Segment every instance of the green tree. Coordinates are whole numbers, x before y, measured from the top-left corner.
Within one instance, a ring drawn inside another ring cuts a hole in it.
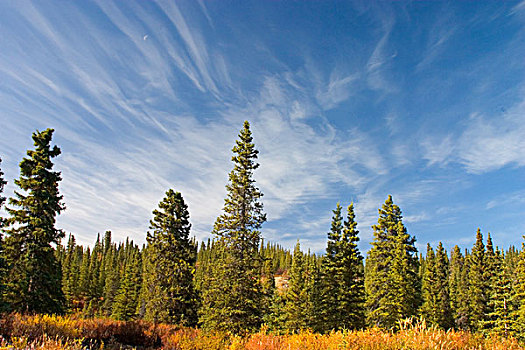
[[[297,331],[309,328],[309,300],[308,287],[306,279],[307,275],[307,262],[305,259],[304,253],[300,250],[300,244],[298,240],[295,246],[293,255],[292,264],[289,274],[288,287],[285,293],[285,303],[284,310],[285,328],[292,331]]]
[[[8,306],[5,302],[3,297],[4,293],[4,283],[3,282],[6,275],[6,266],[4,258],[3,240],[2,229],[4,225],[4,218],[0,216],[0,312],[6,310]],[[2,196],[4,189],[4,187],[7,183],[3,177],[4,174],[0,167],[0,211],[5,203],[6,197]],[[0,157],[0,166],[2,161]]]
[[[123,278],[116,296],[113,307],[112,317],[118,320],[123,320],[127,321],[135,318],[139,298],[140,288],[142,284],[142,267],[140,250],[136,247],[131,247],[129,250],[125,266]]]
[[[518,263],[516,273],[515,293],[513,297],[513,300],[515,304],[515,309],[512,313],[512,317],[515,323],[514,333],[520,340],[525,340],[525,243],[522,243],[521,251],[519,255]],[[522,237],[525,239],[525,236]]]
[[[514,301],[512,298],[512,288],[511,279],[504,264],[503,254],[497,249],[494,255],[494,259],[489,267],[492,271],[493,279],[491,277],[488,295],[488,313],[485,321],[482,326],[483,330],[490,333],[495,333],[502,336],[508,336],[514,331],[514,321],[512,317],[512,313],[514,309]]]
[[[1,168],[0,169],[0,208],[1,210],[6,200],[6,199],[7,198],[2,196],[4,190],[4,186],[7,184],[7,180],[6,182],[3,177],[4,175]],[[2,229],[4,221],[4,218],[0,217],[0,230]],[[2,161],[2,160],[0,157],[0,166]]]
[[[389,196],[379,211],[378,224],[373,226],[374,232],[374,239],[372,247],[367,256],[365,268],[365,287],[367,295],[366,306],[368,324],[384,328],[396,328],[398,320],[416,315],[420,302],[420,281],[418,275],[419,264],[415,244],[415,238],[410,236],[402,222],[402,217],[400,208],[392,202],[392,196]]]
[[[468,265],[467,260],[463,255],[460,248],[456,244],[451,253],[449,279],[450,303],[455,327],[459,329],[468,329],[468,324],[469,303],[468,294]]]
[[[332,220],[331,230],[328,234],[326,253],[323,259],[321,281],[323,292],[321,311],[324,331],[343,329],[356,329],[364,326],[364,290],[363,259],[356,244],[359,240],[353,205],[353,203],[347,207],[347,220],[343,223],[341,212],[342,208],[338,202]]]
[[[200,320],[204,327],[237,333],[258,328],[262,321],[261,306],[263,295],[261,283],[261,259],[259,255],[260,227],[266,219],[261,201],[262,193],[255,185],[252,173],[260,166],[256,161],[258,152],[254,145],[249,123],[245,121],[236,144],[232,149],[234,166],[229,175],[229,182],[226,186],[227,192],[223,212],[217,219],[214,226],[213,233],[218,237],[217,246],[221,252],[210,272],[203,295],[203,304]]]
[[[482,323],[485,319],[485,315],[488,313],[487,302],[488,283],[485,248],[482,234],[479,228],[477,229],[476,240],[469,258],[469,269],[468,273],[469,289],[469,325],[471,330],[476,331],[480,328]]]
[[[189,221],[189,215],[188,208],[181,194],[170,189],[164,198],[159,204],[159,208],[153,211],[154,218],[150,222],[150,231],[147,236],[148,248],[145,263],[147,267],[144,271],[144,279],[142,295],[145,311],[144,318],[156,322],[173,323],[189,325],[194,325],[197,320],[197,295],[194,285],[194,279],[196,256],[196,247],[190,238],[191,225]]]
[[[449,262],[445,251],[440,241],[436,254],[429,244],[427,246],[427,253],[425,261],[425,269],[422,282],[422,297],[423,303],[421,309],[422,316],[429,322],[444,329],[450,329],[453,325],[452,312],[450,306],[449,279]]]
[[[55,313],[63,311],[64,297],[61,287],[61,269],[55,256],[52,244],[59,244],[64,235],[63,231],[55,228],[56,216],[65,209],[58,187],[61,176],[60,172],[53,171],[53,158],[57,157],[61,152],[56,145],[51,147],[53,128],[40,132],[35,132],[32,136],[34,142],[35,150],[27,150],[27,157],[20,162],[20,178],[14,182],[23,192],[15,191],[15,197],[9,200],[8,214],[5,244],[5,256],[9,270],[6,287],[6,296],[13,309],[22,312],[39,312]]]
[[[426,257],[424,261],[424,268],[422,276],[422,298],[421,315],[429,322],[433,324],[437,324],[435,312],[437,311],[437,307],[436,278],[435,256],[434,251],[430,244],[427,244],[427,250]]]

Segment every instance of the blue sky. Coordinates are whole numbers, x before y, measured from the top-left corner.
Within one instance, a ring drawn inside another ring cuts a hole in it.
[[[419,247],[443,241],[448,249],[456,244],[471,247],[477,226],[490,233],[498,246],[521,245],[525,223],[525,1],[450,2],[290,1],[29,1],[7,0],[0,2],[0,155],[8,183],[6,194],[11,195],[19,164],[27,149],[32,147],[31,134],[35,129],[56,128],[54,140],[64,151],[55,164],[64,177],[60,187],[68,209],[59,217],[58,226],[74,234],[81,243],[93,243],[97,233],[111,230],[117,240],[130,236],[142,244],[151,214],[169,187],[181,192],[188,203],[195,236],[205,239],[222,207],[233,144],[244,120],[250,120],[261,166],[254,176],[263,193],[268,222],[262,227],[263,238],[291,247],[300,238],[303,247],[320,253],[324,248],[332,210],[338,202],[355,202],[362,251],[368,250],[379,207],[390,193],[403,211],[407,228],[417,237]]]

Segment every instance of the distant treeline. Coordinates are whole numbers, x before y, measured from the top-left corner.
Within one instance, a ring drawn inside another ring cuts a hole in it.
[[[435,248],[428,245],[425,255],[417,252],[414,237],[407,232],[400,209],[390,195],[380,209],[371,248],[364,259],[358,248],[359,235],[353,203],[344,208],[338,203],[333,212],[331,226],[328,230],[326,253],[320,256],[302,252],[298,241],[293,253],[276,244],[262,242],[260,229],[266,218],[261,200],[262,195],[252,175],[259,165],[249,123],[245,122],[233,149],[233,169],[230,173],[223,210],[213,228],[214,239],[199,243],[192,237],[189,213],[181,193],[169,189],[153,213],[145,244],[141,248],[132,241],[114,243],[109,230],[90,247],[79,246],[71,233],[63,245],[64,232],[55,228],[55,217],[65,208],[58,190],[60,173],[52,170],[52,159],[61,153],[57,146],[51,147],[52,129],[34,133],[35,150],[30,150],[20,164],[20,178],[14,182],[20,189],[6,206],[8,217],[1,220],[3,237],[0,255],[1,295],[0,306],[4,312],[15,311],[26,313],[77,313],[86,317],[103,316],[121,320],[145,319],[149,321],[194,326],[238,334],[256,330],[264,323],[271,330],[282,332],[309,329],[317,332],[372,327],[397,330],[399,321],[413,316],[422,317],[429,323],[443,329],[458,329],[509,336],[525,337],[525,249],[512,247],[502,250],[494,246],[489,233],[485,241],[478,228],[474,247],[463,251],[456,245],[449,254],[440,242]],[[5,183],[0,171],[0,195]],[[6,198],[0,197],[0,207]]]

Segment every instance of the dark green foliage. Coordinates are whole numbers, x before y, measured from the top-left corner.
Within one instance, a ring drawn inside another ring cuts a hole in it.
[[[22,191],[15,191],[15,197],[9,200],[10,207],[6,209],[9,215],[6,221],[5,256],[9,271],[6,277],[6,299],[14,310],[25,312],[38,312],[57,313],[63,311],[64,301],[64,296],[61,289],[62,281],[60,265],[56,258],[52,244],[59,244],[64,234],[61,230],[55,228],[56,215],[65,209],[58,189],[58,185],[61,178],[60,172],[53,171],[53,159],[60,154],[60,149],[56,146],[50,147],[53,129],[48,129],[42,132],[35,132],[32,137],[34,142],[35,150],[27,150],[27,157],[20,162],[20,178],[14,182]]]
[[[7,183],[8,182],[4,180],[3,176],[4,174],[0,167],[0,209],[2,209],[6,199],[6,197],[2,196],[4,189],[4,187]],[[1,230],[3,226],[4,218],[0,217],[0,230]],[[0,157],[0,166],[2,161],[2,160]]]
[[[114,301],[112,317],[118,320],[122,320],[127,321],[135,318],[138,302],[140,290],[142,283],[142,263],[140,250],[136,247],[132,247],[131,249],[128,249],[128,255],[126,258],[124,273],[120,286]],[[91,300],[89,305],[92,305],[93,300]]]
[[[493,276],[490,281],[488,297],[488,313],[482,327],[485,332],[491,333],[495,333],[499,335],[508,336],[512,333],[515,327],[514,320],[512,316],[514,309],[514,301],[512,297],[512,289],[511,280],[508,269],[504,264],[503,254],[498,250],[494,253],[494,259],[489,266]]]
[[[440,241],[435,255],[431,246],[427,244],[427,253],[425,261],[425,265],[422,283],[422,297],[423,303],[421,309],[422,316],[430,323],[445,329],[453,328],[453,319],[451,307],[449,288],[449,266],[448,257]]]
[[[368,253],[366,261],[365,280],[365,285],[367,296],[366,304],[367,312],[367,320],[370,325],[386,328],[396,328],[398,320],[416,315],[420,302],[420,281],[418,275],[419,265],[415,243],[415,238],[410,236],[402,222],[401,209],[393,203],[391,195],[379,211],[378,224],[373,226],[374,232],[374,240],[372,244],[372,248]]]
[[[328,234],[326,253],[323,259],[321,276],[322,300],[321,305],[322,331],[345,329],[358,329],[363,327],[365,319],[364,312],[364,288],[363,259],[357,247],[358,233],[356,226],[353,204],[349,205],[347,209],[347,220],[343,223],[340,204],[338,203],[332,219],[331,230]]]
[[[525,243],[522,243],[521,251],[519,255],[517,267],[516,272],[515,293],[512,299],[515,305],[515,309],[512,313],[512,317],[515,322],[514,334],[521,340],[525,340]],[[522,237],[525,239],[525,236]]]
[[[300,248],[300,244],[298,241],[294,250],[292,264],[291,268],[289,272],[288,287],[285,293],[285,303],[284,310],[285,328],[292,331],[297,331],[309,328],[309,318],[310,304],[307,280],[307,266],[308,262]]]
[[[489,281],[487,271],[487,260],[485,252],[485,247],[483,243],[483,237],[479,228],[478,228],[476,236],[476,241],[468,258],[469,262],[469,267],[468,276],[469,286],[468,290],[469,296],[469,325],[471,330],[476,331],[481,328],[481,324],[485,319],[485,315],[488,313],[487,302],[488,285]]]
[[[119,263],[117,246],[113,243],[108,249],[105,255],[104,260],[105,279],[104,284],[104,293],[102,307],[102,315],[109,316],[112,314],[113,304],[119,288],[120,282],[120,278]]]
[[[144,318],[155,322],[172,323],[191,325],[197,324],[197,295],[193,283],[196,260],[196,246],[190,238],[191,225],[189,221],[189,214],[188,209],[181,194],[170,189],[164,198],[159,204],[159,208],[153,211],[154,218],[150,222],[150,231],[147,236],[148,245],[146,249],[143,288],[141,296],[141,307],[144,307]]]
[[[249,124],[246,120],[233,149],[234,168],[229,175],[229,182],[226,186],[227,192],[223,212],[217,219],[214,226],[213,232],[218,238],[217,245],[219,252],[203,288],[203,306],[200,319],[205,328],[229,331],[234,333],[238,333],[259,328],[262,318],[260,307],[263,297],[261,282],[261,258],[259,254],[260,234],[259,228],[266,219],[260,199],[262,194],[255,184],[252,173],[260,166],[256,161],[258,152],[254,146]]]
[[[468,293],[468,262],[461,252],[460,248],[456,245],[452,250],[450,263],[449,284],[452,314],[455,328],[460,329],[468,329],[469,302]]]
[[[4,258],[3,240],[2,229],[4,225],[4,218],[0,216],[0,312],[5,311],[8,306],[4,299],[4,284],[3,282],[5,278],[6,274],[6,264]],[[3,177],[4,174],[0,167],[0,211],[5,203],[6,197],[2,196],[4,190],[4,186],[7,184]],[[0,166],[2,161],[0,157]]]

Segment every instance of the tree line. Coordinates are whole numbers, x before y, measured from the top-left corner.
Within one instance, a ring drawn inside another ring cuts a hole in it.
[[[0,207],[5,206],[7,218],[0,218],[2,236],[0,250],[0,308],[2,312],[43,313],[80,313],[87,317],[103,316],[123,320],[141,319],[225,331],[238,334],[259,329],[262,324],[273,330],[282,332],[309,329],[319,332],[370,327],[398,329],[400,320],[410,317],[421,317],[434,326],[522,337],[525,332],[525,246],[503,250],[494,246],[489,232],[485,241],[479,228],[474,246],[468,251],[455,246],[449,254],[440,242],[435,248],[428,244],[425,255],[417,251],[414,237],[408,233],[401,211],[390,195],[379,210],[377,224],[373,225],[374,239],[365,259],[358,248],[359,236],[353,202],[344,207],[337,203],[327,236],[326,252],[322,256],[302,251],[298,242],[292,252],[277,244],[263,242],[260,230],[266,219],[261,199],[263,195],[254,180],[258,154],[253,141],[249,123],[245,122],[232,151],[233,168],[230,173],[222,213],[216,220],[212,231],[214,238],[200,244],[192,237],[189,210],[181,193],[169,188],[153,213],[145,243],[142,247],[128,239],[124,242],[113,242],[110,231],[98,236],[93,247],[78,245],[71,233],[63,244],[65,233],[55,227],[56,218],[65,208],[58,186],[62,175],[53,169],[53,159],[61,153],[59,146],[51,145],[53,129],[33,133],[34,147],[20,163],[20,177],[13,182],[19,188],[9,200],[1,196],[6,183],[0,170]]]

